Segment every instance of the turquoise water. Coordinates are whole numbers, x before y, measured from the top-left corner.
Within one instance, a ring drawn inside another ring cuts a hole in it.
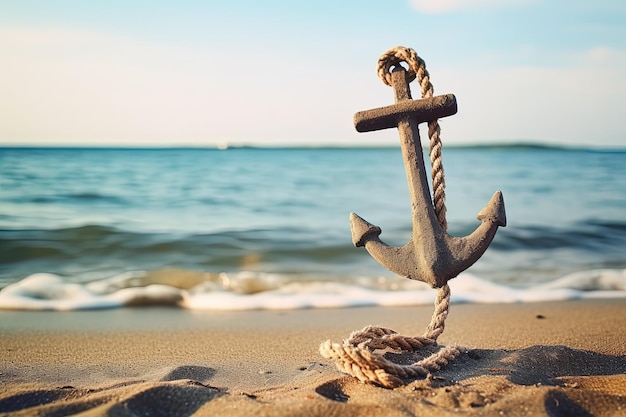
[[[268,282],[279,282],[272,289],[294,282],[336,282],[359,286],[361,282],[396,282],[394,275],[375,263],[363,249],[352,247],[348,218],[350,211],[383,228],[382,240],[400,247],[410,239],[411,217],[405,173],[399,148],[305,149],[300,148],[168,149],[76,149],[0,148],[0,288],[40,273],[54,274],[63,283],[83,283],[123,277],[153,275],[164,270],[176,278],[201,275],[223,286],[224,277],[244,277],[255,288],[266,288]],[[516,288],[550,284],[574,273],[596,276],[600,270],[621,275],[626,267],[626,151],[566,149],[522,146],[443,148],[449,230],[451,235],[468,235],[480,223],[474,218],[496,190],[503,192],[509,225],[498,232],[489,250],[468,272],[481,281]]]

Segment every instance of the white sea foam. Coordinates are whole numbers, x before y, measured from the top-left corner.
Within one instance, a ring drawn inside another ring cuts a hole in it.
[[[35,274],[0,290],[0,309],[13,310],[45,310],[58,311],[119,308],[124,306],[147,305],[170,305],[193,310],[241,311],[246,310],[288,310],[310,308],[342,308],[364,306],[404,306],[433,304],[434,297],[433,290],[420,283],[404,279],[374,278],[361,278],[349,283],[324,281],[312,281],[304,282],[275,275],[247,272],[236,274],[207,274],[200,283],[190,288],[184,281],[181,285],[181,274],[171,270],[172,279],[170,285],[161,270],[158,284],[150,273],[131,273],[85,284],[68,282],[56,275],[44,273]],[[599,269],[574,273],[548,283],[525,288],[516,288],[490,282],[465,272],[450,282],[453,303],[522,303],[546,301],[605,298],[626,298],[626,270]],[[198,280],[198,274],[192,275],[187,271],[183,276],[192,276],[195,284]]]
[[[0,309],[17,310],[45,310],[64,311],[94,309],[110,309],[129,305],[146,304],[174,304],[182,298],[179,289],[165,285],[150,285],[142,287],[126,287],[107,293],[92,290],[92,285],[67,282],[57,275],[42,273],[37,273],[6,287],[0,291]]]

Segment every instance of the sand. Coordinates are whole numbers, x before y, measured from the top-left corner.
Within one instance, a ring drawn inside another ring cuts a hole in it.
[[[414,416],[482,415],[609,416],[626,415],[626,300],[602,300],[500,305],[453,305],[440,344],[462,344],[472,350],[429,378],[410,381],[404,386],[392,390],[362,383],[337,371],[334,364],[319,356],[318,345],[327,338],[339,342],[352,331],[373,323],[390,327],[405,335],[420,335],[431,318],[432,307],[331,309],[279,312],[263,311],[230,313],[194,312],[170,308],[146,308],[60,313],[0,311],[0,415],[17,416],[45,415],[118,416]]]

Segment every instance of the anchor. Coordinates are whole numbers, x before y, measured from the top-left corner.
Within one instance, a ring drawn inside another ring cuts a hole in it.
[[[367,383],[372,383],[388,388],[394,388],[405,384],[409,378],[425,378],[469,350],[460,346],[439,346],[437,340],[444,330],[450,304],[450,287],[447,282],[477,261],[491,243],[499,226],[507,225],[502,193],[497,191],[477,216],[482,223],[473,233],[464,237],[452,237],[446,231],[443,173],[441,162],[438,118],[456,114],[457,106],[454,95],[432,96],[432,86],[423,61],[412,49],[398,46],[384,53],[378,61],[378,74],[385,84],[393,86],[396,104],[356,113],[354,119],[357,131],[364,132],[397,127],[408,181],[413,221],[412,237],[404,247],[393,247],[380,240],[381,229],[351,212],[350,219],[353,244],[363,246],[379,263],[397,274],[427,283],[437,290],[434,311],[430,323],[422,336],[409,337],[401,335],[391,329],[371,325],[353,333],[341,343],[323,342],[318,349],[323,357],[334,360],[339,370]],[[418,128],[421,122],[428,122],[431,145],[431,163],[433,167],[433,183],[434,195],[432,200],[426,175]],[[397,352],[415,352],[423,349],[422,359],[412,364],[393,363],[384,352],[389,350]],[[409,84],[415,77],[421,86],[423,99],[412,100]],[[409,67],[409,73],[399,63],[404,61]]]
[[[401,247],[390,246],[379,239],[382,229],[366,221],[354,213],[349,214],[353,244],[358,247],[364,246],[373,258],[392,272],[408,278],[425,282],[434,288],[441,288],[450,280],[469,267],[480,258],[492,241],[499,226],[506,226],[506,217],[502,193],[498,190],[476,217],[482,222],[473,233],[464,237],[455,237],[448,234],[436,216],[427,179],[418,127],[419,123],[431,121],[455,114],[457,110],[456,97],[451,94],[415,100],[411,96],[407,71],[397,63],[390,75],[395,97],[395,104],[356,113],[353,119],[358,133],[397,127],[399,133],[402,152],[408,182],[412,213],[412,237],[406,245]]]

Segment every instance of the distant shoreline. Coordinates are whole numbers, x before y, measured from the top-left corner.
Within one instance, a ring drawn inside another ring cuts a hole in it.
[[[98,145],[13,145],[0,145],[0,150],[94,150],[153,151],[191,150],[206,151],[242,150],[356,150],[379,149],[397,149],[400,144],[386,145],[379,144],[367,145],[348,145],[344,144],[332,145],[238,145],[224,145],[214,144],[203,146],[193,146],[189,145],[177,146],[142,146],[132,145],[128,146]],[[522,142],[502,143],[494,142],[492,143],[468,144],[450,144],[444,145],[444,149],[467,150],[528,150],[602,152],[626,152],[626,146],[622,147],[592,147],[552,144],[542,144],[530,142]],[[423,149],[429,148],[423,145]]]

